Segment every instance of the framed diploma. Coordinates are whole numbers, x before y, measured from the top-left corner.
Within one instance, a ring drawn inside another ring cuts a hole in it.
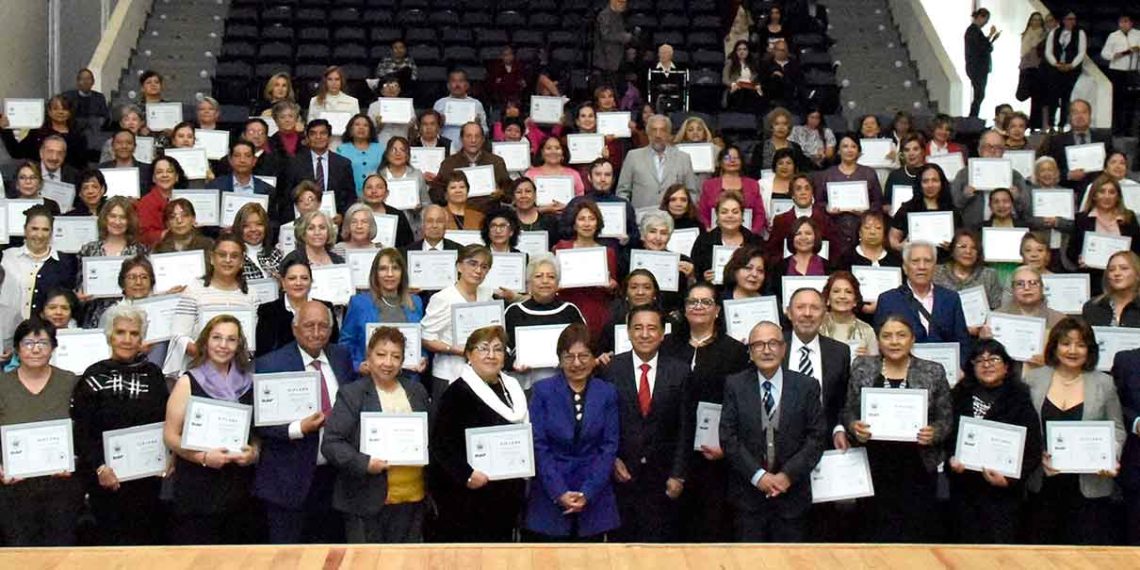
[[[250,295],[254,298],[257,305],[261,305],[275,301],[280,295],[280,288],[277,279],[269,277],[247,281],[247,285]]]
[[[873,440],[912,442],[917,441],[918,431],[928,424],[927,408],[928,404],[927,389],[899,389],[863,387],[860,394],[861,420],[869,425]]]
[[[531,167],[531,162],[530,143],[524,139],[523,141],[513,142],[504,141],[492,143],[492,154],[496,155],[503,159],[507,172],[523,172]]]
[[[344,136],[348,124],[354,114],[346,111],[323,111],[319,113],[318,118],[328,121],[330,128],[330,134],[333,136]]]
[[[632,351],[632,343],[628,335],[628,329],[626,324],[614,324],[614,353],[619,354]],[[671,323],[665,322],[665,335],[671,334],[672,330]]]
[[[905,185],[893,185],[891,188],[891,208],[890,212],[891,216],[896,215],[901,205],[913,197],[913,186]]]
[[[83,292],[97,298],[114,298],[122,296],[122,290],[118,284],[118,277],[122,264],[128,257],[122,256],[111,256],[103,257],[94,256],[81,258],[81,264]]]
[[[952,241],[954,233],[954,224],[953,211],[937,211],[935,212],[915,212],[907,214],[908,234],[907,239],[912,242],[923,241],[929,242],[937,246],[943,243],[948,243]]]
[[[481,232],[477,230],[445,230],[445,238],[464,246],[475,244],[483,245]]]
[[[868,166],[874,168],[892,168],[896,163],[894,139],[888,138],[860,138],[861,154],[858,160],[858,164]]]
[[[4,475],[8,478],[29,478],[75,471],[75,458],[72,420],[62,419],[0,426],[0,440],[2,444]]]
[[[1097,269],[1106,269],[1109,260],[1114,253],[1131,250],[1132,238],[1127,236],[1119,236],[1086,231],[1084,235],[1084,239],[1081,254],[1081,259],[1086,267]]]
[[[45,108],[45,101],[41,98],[37,99],[33,98],[26,99],[14,98],[4,99],[4,114],[9,123],[8,128],[12,130],[35,129],[42,126],[46,117]]]
[[[385,201],[385,205],[399,210],[413,210],[420,207],[419,182],[417,179],[402,179],[398,180],[387,180],[389,195]]]
[[[515,364],[529,367],[533,369],[544,368],[556,368],[559,364],[559,356],[556,350],[557,341],[562,332],[569,324],[522,326],[515,328]]]
[[[456,345],[463,346],[471,334],[478,329],[491,326],[503,326],[504,322],[503,318],[504,304],[502,300],[452,304],[451,308],[452,328]]]
[[[811,288],[822,293],[829,277],[825,275],[823,276],[781,276],[782,290],[782,308],[785,310],[789,307],[791,299],[796,291],[803,288]]]
[[[413,103],[413,99],[409,98],[392,98],[382,97],[377,100],[379,113],[383,124],[402,125],[406,125],[415,119],[415,115]]]
[[[865,302],[877,301],[879,295],[887,291],[898,288],[902,283],[902,273],[900,268],[883,266],[879,267],[863,266],[852,266],[850,270],[859,283],[860,293]]]
[[[469,428],[465,429],[467,461],[473,469],[483,472],[491,480],[499,480],[534,477],[535,470],[532,427],[528,423],[478,428]]]
[[[689,155],[694,173],[711,173],[715,172],[716,166],[716,147],[711,143],[688,143],[675,145],[677,148]]]
[[[977,286],[964,289],[958,292],[960,299],[966,323],[968,327],[975,327],[984,325],[990,314],[990,304],[984,286]]]
[[[715,449],[721,449],[719,431],[722,408],[721,404],[700,401],[696,411],[696,421],[694,443],[694,451],[699,451],[704,447]]]
[[[668,251],[654,251],[635,249],[630,252],[630,270],[639,269],[645,269],[651,272],[656,279],[661,291],[679,292],[679,266],[681,254]]]
[[[747,345],[749,336],[752,329],[758,323],[765,321],[779,324],[781,316],[777,298],[773,296],[762,296],[742,299],[730,299],[723,301],[727,335]]]
[[[153,290],[159,293],[165,292],[177,286],[187,286],[191,284],[201,282],[205,274],[205,259],[204,252],[199,250],[175,252],[161,254],[153,253],[149,255],[155,274],[155,282]]]
[[[8,199],[5,201],[7,206],[7,227],[9,236],[24,236],[24,226],[26,222],[26,218],[25,211],[33,206],[40,205],[44,203],[42,198],[27,199],[22,198],[18,199]]]
[[[949,181],[953,181],[961,170],[965,167],[965,163],[963,155],[957,152],[928,156],[926,160],[928,163],[937,164],[943,171]]]
[[[224,449],[230,454],[239,454],[243,446],[247,446],[253,411],[252,406],[238,403],[194,396],[190,396],[186,405],[181,440],[181,447],[188,450],[205,451]]]
[[[222,227],[231,227],[238,211],[247,204],[252,203],[259,203],[264,209],[268,211],[269,195],[247,194],[241,194],[233,192],[220,192],[220,215],[218,225]]]
[[[351,267],[346,264],[332,264],[334,265],[312,266],[312,277],[311,298],[321,300],[340,306],[346,305],[351,297],[355,292]]]
[[[627,209],[628,203],[624,201],[614,202],[598,202],[597,206],[602,216],[602,222],[603,226],[599,232],[597,237],[604,237],[619,238],[626,235],[627,217]]]
[[[1017,361],[1024,362],[1044,352],[1046,320],[1044,318],[1014,315],[999,313],[991,313],[989,317],[989,325],[994,338],[1003,344],[1012,358]]]
[[[142,137],[136,137],[136,147],[132,157],[139,162],[148,164],[152,163],[155,155],[156,141],[154,137]]]
[[[716,285],[724,285],[724,269],[731,257],[733,253],[739,246],[734,246],[714,245],[712,248],[712,265],[713,277],[712,282]]]
[[[982,245],[986,262],[1005,262],[1020,263],[1022,259],[1020,250],[1022,237],[1030,230],[1026,228],[1005,228],[983,227],[982,232]]]
[[[410,156],[409,161],[412,166],[424,173],[429,174],[438,174],[442,161],[446,158],[447,150],[442,147],[416,147],[414,146],[409,149]]]
[[[149,130],[154,132],[170,130],[183,120],[183,112],[182,103],[178,102],[162,102],[158,103],[149,103],[145,105],[146,119],[146,125]]]
[[[70,328],[56,330],[57,346],[51,355],[51,365],[81,375],[94,363],[110,358],[111,352],[106,335],[102,329],[74,329]]]
[[[201,148],[167,148],[163,150],[165,156],[176,160],[182,168],[186,176],[190,180],[204,180],[207,176],[209,165],[205,150]]]
[[[321,393],[320,376],[317,372],[302,371],[266,374],[254,374],[253,379],[254,401],[254,426],[258,427],[288,424],[294,421],[302,419],[320,410]]]
[[[627,138],[631,137],[630,124],[632,122],[631,113],[627,111],[620,111],[618,112],[600,112],[596,114],[596,132],[601,135],[612,136],[616,138]]]
[[[587,164],[602,156],[605,145],[605,137],[601,134],[569,134],[567,137],[567,144],[569,152],[569,164]]]
[[[1097,369],[1106,372],[1111,371],[1116,355],[1120,352],[1140,348],[1140,329],[1128,327],[1092,326],[1096,338],[1099,355]]]
[[[436,291],[444,289],[454,284],[457,279],[456,262],[457,264],[458,251],[424,251],[408,250],[406,254],[409,277],[409,288],[430,291]]]
[[[559,264],[561,278],[560,283],[560,289],[566,289],[584,287],[608,287],[611,276],[609,272],[607,247],[588,247],[586,248],[560,249],[556,253],[556,258]]]
[[[100,169],[107,184],[106,193],[106,197],[123,196],[136,199],[140,198],[140,186],[139,169],[134,167],[127,168],[106,168]]]
[[[445,125],[458,127],[469,122],[475,121],[482,110],[481,106],[473,100],[449,98],[445,102],[444,115]]]
[[[495,192],[496,188],[494,169],[493,165],[485,165],[456,169],[465,174],[467,178],[469,187],[468,198],[490,196]]]
[[[357,290],[362,290],[369,289],[369,281],[372,263],[379,251],[378,249],[348,249],[345,253],[345,262],[350,268],[353,287]]]
[[[519,232],[519,238],[516,248],[531,257],[549,253],[549,233],[540,229],[535,231],[523,231]]]
[[[250,352],[256,351],[256,332],[257,317],[256,310],[246,306],[222,305],[200,305],[198,325],[193,333],[196,337],[204,326],[213,318],[220,315],[227,315],[234,318],[239,322]]]
[[[428,431],[428,416],[426,412],[397,413],[373,412],[360,412],[360,452],[372,458],[382,459],[392,466],[426,466],[429,462]]]
[[[535,176],[534,181],[536,189],[536,203],[541,206],[553,205],[556,202],[563,205],[567,204],[575,197],[574,179],[569,176]]]
[[[72,217],[60,216],[54,220],[52,245],[58,252],[77,254],[84,244],[98,240],[97,218],[93,216]]]
[[[117,479],[122,482],[163,475],[166,469],[168,452],[165,446],[163,436],[164,422],[158,422],[149,424],[115,430],[104,431],[102,435],[105,462],[114,472]]]
[[[852,447],[845,452],[837,450],[824,451],[819,462],[811,472],[810,481],[813,504],[847,500],[874,496],[874,488],[866,449]]]
[[[1086,172],[1098,172],[1104,169],[1104,165],[1106,160],[1106,148],[1104,142],[1096,142],[1094,143],[1079,145],[1071,145],[1064,148],[1068,171],[1082,170]]]
[[[1013,183],[1013,173],[1012,166],[1009,160],[1002,158],[970,158],[968,162],[968,184],[979,190],[993,190],[999,188],[1010,188]]]
[[[1002,157],[1010,161],[1013,170],[1026,179],[1031,178],[1034,174],[1034,166],[1036,159],[1036,151],[1032,150],[1005,150]]]
[[[377,233],[372,242],[378,244],[382,247],[396,247],[396,237],[398,229],[399,217],[393,214],[378,214],[374,212],[373,217],[377,227]]]
[[[147,315],[148,326],[144,342],[153,343],[172,338],[172,316],[181,299],[181,295],[162,295],[148,297],[131,301],[134,307],[144,310]]]
[[[496,290],[501,288],[521,293],[527,290],[526,272],[527,260],[527,254],[510,252],[504,253],[492,252],[493,261],[491,269],[487,272],[482,285]]]
[[[670,236],[666,248],[667,250],[687,256],[691,256],[693,246],[700,233],[699,228],[686,228],[682,229],[675,229]]]
[[[846,182],[830,182],[826,183],[827,195],[827,207],[845,211],[862,212],[870,208],[867,184],[865,180]]]
[[[539,96],[535,95],[530,98],[530,111],[529,116],[531,120],[540,125],[553,125],[561,123],[563,118],[565,100],[559,96]]]
[[[954,387],[958,381],[960,369],[960,347],[958,343],[915,343],[912,348],[911,352],[914,357],[935,362],[942,366],[946,374],[946,378],[950,387]]]
[[[1042,276],[1042,283],[1048,307],[1066,314],[1081,314],[1084,305],[1091,297],[1091,283],[1090,276],[1086,273],[1078,273],[1076,274],[1047,274]]]
[[[366,323],[366,345],[371,338],[375,330],[382,326],[394,328],[398,329],[404,336],[405,342],[403,369],[413,369],[417,367],[423,359],[422,352],[422,332],[420,323]]]
[[[74,185],[50,180],[44,180],[41,187],[40,195],[46,198],[50,199],[58,204],[62,213],[66,213],[70,211],[76,195]]]
[[[960,416],[955,455],[967,470],[978,471],[991,469],[1005,476],[1020,479],[1027,429],[1023,426],[997,422],[965,416]]]
[[[1095,473],[1115,470],[1117,460],[1114,421],[1046,421],[1046,435],[1047,451],[1050,455],[1053,469],[1065,473]]]
[[[211,160],[220,160],[226,158],[229,152],[230,138],[230,132],[222,130],[195,129],[195,147],[202,148],[206,151],[207,158]]]
[[[1032,192],[1032,213],[1034,217],[1046,218],[1050,217],[1068,219],[1074,219],[1074,193],[1072,189],[1064,188],[1034,188]]]

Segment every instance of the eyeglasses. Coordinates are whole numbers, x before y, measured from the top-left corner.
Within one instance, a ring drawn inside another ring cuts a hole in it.
[[[512,226],[508,223],[493,223],[488,226],[490,230],[502,231],[509,230]]]
[[[148,282],[151,280],[149,275],[145,274],[127,274],[124,279],[125,281],[134,282]]]
[[[564,353],[561,357],[564,362],[568,364],[575,363],[587,363],[593,360],[594,356],[589,353]]]
[[[976,366],[996,366],[999,364],[1004,363],[1004,361],[1000,356],[992,355],[987,357],[978,357],[970,361]]]
[[[773,339],[768,341],[759,341],[753,342],[748,345],[751,350],[757,352],[763,352],[765,349],[772,352],[775,352],[781,349],[786,343],[780,339]]]
[[[687,308],[709,308],[715,306],[717,302],[713,299],[707,298],[688,298],[684,300]]]
[[[50,340],[42,339],[37,340],[35,339],[25,339],[20,342],[20,346],[26,350],[32,350],[38,348],[46,350],[52,346]]]
[[[500,344],[493,345],[481,344],[474,347],[474,351],[482,356],[497,355],[505,355],[506,351],[505,347]]]
[[[473,269],[478,269],[484,272],[489,271],[491,265],[487,263],[482,263],[475,259],[467,259],[463,261],[464,264]]]
[[[214,252],[213,255],[217,258],[224,261],[239,260],[244,258],[244,253],[234,253],[218,252]]]

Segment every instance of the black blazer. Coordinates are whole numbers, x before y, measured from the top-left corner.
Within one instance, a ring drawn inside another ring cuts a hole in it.
[[[377,390],[373,381],[367,377],[361,380],[342,387],[338,392],[335,404],[326,424],[321,450],[330,464],[337,468],[337,476],[333,497],[333,505],[336,510],[359,516],[374,516],[383,508],[388,492],[386,470],[374,475],[367,472],[370,457],[360,452],[360,412],[382,412]],[[428,395],[422,383],[410,381],[401,377],[399,381],[406,393],[414,412],[428,412]]]
[[[825,422],[828,429],[841,424],[840,414],[845,404],[847,389],[847,380],[850,375],[850,367],[851,361],[850,348],[847,344],[819,334],[820,354],[822,370],[822,401]],[[798,366],[799,354],[791,355],[791,330],[786,330],[784,336],[788,346],[783,365],[792,369]]]
[[[979,26],[971,24],[967,29],[964,35],[966,70],[969,78],[985,77],[991,70],[991,53],[993,48],[991,43]]]
[[[280,295],[275,301],[259,305],[257,312],[256,342],[258,355],[265,355],[295,341],[292,329],[293,313],[286,308],[284,295]],[[336,344],[339,338],[339,327],[334,317],[329,343]],[[332,305],[324,301],[320,301],[332,310]]]
[[[704,279],[704,272],[712,268],[713,259],[712,246],[723,245],[721,229],[718,227],[708,232],[700,234],[694,243],[691,253],[692,262],[694,266],[694,275],[699,280]],[[744,242],[742,246],[758,244],[759,240],[753,233],[743,226],[740,230],[744,237]]]
[[[982,419],[1025,427],[1027,431],[1022,462],[1022,477],[1018,479],[1006,478],[1010,484],[1007,488],[994,487],[985,481],[981,472],[967,470],[960,474],[946,469],[952,488],[952,495],[955,501],[987,502],[1004,497],[1015,498],[1023,496],[1025,482],[1041,463],[1043,445],[1042,440],[1042,423],[1031,398],[1028,386],[1017,377],[1006,378],[1001,386],[993,391],[994,398],[990,407]],[[951,429],[944,441],[947,456],[953,456],[956,450],[959,425],[962,416],[974,418],[974,393],[978,384],[976,380],[964,380],[951,389]]]
[[[1096,172],[1086,172],[1085,178],[1080,181],[1068,181],[1069,170],[1065,151],[1065,147],[1076,144],[1076,136],[1070,131],[1062,134],[1053,136],[1048,142],[1049,154],[1056,162],[1061,174],[1061,185],[1072,188],[1078,192],[1079,197],[1084,190],[1084,186],[1095,178]],[[1104,143],[1107,154],[1113,150],[1112,138],[1106,132],[1094,129],[1089,129],[1089,138],[1091,143]]]
[[[276,189],[278,222],[284,224],[294,220],[292,189],[303,180],[315,180],[312,155],[310,149],[298,149],[297,154],[289,160]],[[325,186],[335,194],[337,212],[342,213],[357,200],[356,189],[351,163],[348,159],[331,151],[326,152],[328,178]]]
[[[617,388],[621,423],[621,435],[618,457],[624,462],[633,480],[660,481],[663,490],[667,478],[684,479],[687,473],[689,453],[692,449],[694,436],[693,421],[688,412],[688,393],[691,375],[687,364],[673,359],[659,352],[650,414],[643,418],[638,405],[638,383],[641,372],[634,370],[633,351],[615,355],[603,377]]]
[[[1134,427],[1136,421],[1140,416],[1140,348],[1120,352],[1116,355],[1111,372],[1114,379],[1121,404],[1125,428],[1128,433],[1124,446],[1121,462],[1121,471],[1117,481],[1127,490],[1133,492],[1140,489],[1140,438],[1136,435]]]
[[[783,367],[782,372],[782,385],[777,406],[780,418],[775,431],[775,458],[767,458],[767,440],[763,422],[763,405],[758,370],[750,369],[727,378],[720,427],[720,441],[731,470],[728,491],[729,501],[739,509],[752,512],[773,508],[784,518],[801,517],[811,505],[810,474],[821,457],[827,432],[820,400],[819,384],[815,379]],[[767,472],[787,474],[791,482],[789,492],[769,500],[750,480],[765,463]]]

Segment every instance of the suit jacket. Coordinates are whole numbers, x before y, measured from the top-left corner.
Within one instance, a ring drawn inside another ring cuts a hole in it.
[[[784,518],[801,517],[811,505],[810,473],[818,462],[824,449],[827,430],[821,405],[819,383],[813,378],[793,371],[785,366],[782,370],[782,385],[777,406],[779,417],[774,436],[775,458],[767,458],[767,438],[763,420],[763,402],[758,371],[754,368],[735,374],[727,378],[720,427],[720,440],[731,471],[728,489],[729,502],[739,509],[751,512],[773,509]],[[767,472],[786,474],[792,482],[788,493],[769,500],[750,480],[763,466]]]
[[[617,195],[630,201],[634,209],[659,206],[665,191],[674,184],[684,184],[692,196],[691,201],[695,204],[700,185],[692,168],[691,160],[686,153],[671,145],[666,149],[662,175],[662,179],[658,182],[655,163],[656,159],[654,150],[650,147],[639,148],[631,151],[625,157],[616,188]]]
[[[840,415],[846,399],[848,378],[850,377],[851,349],[847,344],[819,334],[820,358],[822,369],[822,383],[818,382],[822,391],[821,398],[826,426],[829,430],[840,424]],[[786,330],[784,336],[788,349],[784,361],[784,365],[794,370],[798,365],[799,355],[791,355],[792,330]]]
[[[1134,491],[1140,488],[1140,437],[1136,433],[1134,427],[1140,416],[1140,349],[1133,349],[1117,353],[1112,368],[1112,373],[1121,405],[1124,426],[1128,433],[1124,446],[1121,462],[1122,469],[1118,479],[1124,488]]]
[[[496,188],[504,194],[498,199],[488,196],[469,198],[467,203],[468,207],[487,213],[500,203],[511,203],[514,197],[509,194],[511,179],[501,158],[491,153],[488,149],[483,149],[473,165],[462,151],[451,154],[441,163],[438,174],[429,185],[429,195],[433,203],[444,205],[446,201],[446,181],[452,172],[460,168],[489,165],[493,166]]]
[[[217,189],[223,192],[234,192],[234,178],[232,174],[217,177],[206,185],[206,188],[213,189]],[[255,194],[273,196],[275,188],[262,180],[251,175]]]
[[[278,222],[284,224],[294,220],[292,189],[303,180],[315,180],[312,155],[308,149],[299,149],[296,155],[289,160],[276,190],[276,205]],[[326,168],[327,173],[326,188],[334,193],[336,200],[337,213],[342,213],[357,200],[355,181],[350,160],[329,150],[326,154],[327,163]]]
[[[879,296],[878,303],[874,317],[874,325],[877,332],[887,317],[895,314],[903,316],[910,324],[916,335],[915,343],[956,342],[961,344],[962,363],[964,365],[972,347],[972,339],[969,335],[959,297],[956,292],[934,284],[934,301],[930,331],[923,327],[917,308],[918,304],[904,278],[904,284],[898,288],[886,291]]]
[[[320,448],[330,464],[337,468],[337,476],[333,496],[333,505],[336,510],[360,516],[375,516],[383,507],[388,494],[387,470],[377,474],[368,474],[367,469],[371,457],[360,452],[360,412],[383,412],[375,383],[369,378],[363,378],[342,388],[338,393],[334,407],[327,421],[324,440]],[[423,384],[400,377],[398,379],[406,394],[414,412],[428,412],[428,396]]]
[[[436,142],[436,146],[445,149],[445,158],[451,154],[452,141],[448,138],[439,135]],[[424,147],[423,143],[420,137],[411,138],[409,146],[412,147]]]
[[[1078,197],[1086,185],[1094,180],[1100,169],[1095,172],[1087,172],[1083,180],[1077,181],[1068,180],[1069,171],[1065,147],[1077,144],[1075,134],[1071,130],[1062,134],[1051,137],[1048,142],[1048,153],[1056,162],[1061,174],[1061,185],[1071,188],[1078,192]],[[1091,143],[1104,143],[1107,154],[1113,151],[1112,137],[1105,131],[1090,129],[1088,134]]]
[[[308,434],[297,440],[290,439],[287,425],[255,428],[262,440],[260,458],[256,468],[253,495],[273,504],[292,509],[299,509],[304,503],[315,473],[319,438],[319,433]],[[277,350],[255,359],[255,373],[269,373],[303,371],[304,365],[298,344],[292,342]],[[324,349],[340,387],[348,386],[356,377],[347,349],[331,342]]]
[[[256,345],[258,355],[266,355],[295,341],[292,326],[294,315],[285,305],[285,298],[283,294],[275,300],[258,306],[257,311]],[[339,328],[334,318],[329,343],[337,343],[339,339]],[[332,310],[332,304],[325,301],[320,301]]]

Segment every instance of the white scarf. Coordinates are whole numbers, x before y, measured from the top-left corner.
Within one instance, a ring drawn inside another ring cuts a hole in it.
[[[467,363],[462,371],[461,380],[465,382],[479,399],[485,404],[502,417],[512,423],[518,423],[525,422],[528,418],[528,409],[525,394],[518,381],[514,378],[504,373],[500,373],[500,381],[509,394],[512,404],[509,408],[484,380]]]

